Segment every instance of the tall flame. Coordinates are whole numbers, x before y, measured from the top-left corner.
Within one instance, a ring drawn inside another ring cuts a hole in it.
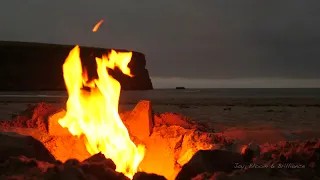
[[[137,171],[139,164],[144,159],[145,148],[141,145],[136,146],[131,140],[127,129],[123,123],[118,113],[118,106],[121,87],[118,81],[108,74],[107,68],[113,69],[117,66],[125,75],[132,76],[130,70],[127,66],[131,59],[132,52],[120,53],[112,50],[110,54],[101,58],[96,58],[98,79],[96,79],[91,83],[85,83],[88,79],[86,73],[82,69],[79,46],[75,46],[70,52],[63,65],[63,75],[68,94],[68,100],[66,106],[67,111],[65,117],[59,120],[59,124],[63,127],[67,127],[71,134],[78,136],[84,134],[86,137],[86,147],[91,156],[100,152],[107,158],[111,158],[116,165],[116,171],[124,173],[127,177],[132,178]],[[90,91],[81,90],[83,86],[89,87]]]

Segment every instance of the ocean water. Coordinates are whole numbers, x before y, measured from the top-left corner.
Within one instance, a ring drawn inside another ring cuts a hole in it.
[[[159,89],[150,91],[140,92],[135,92],[131,91],[127,92],[123,92],[123,95],[144,94],[145,97],[156,98],[164,98],[162,97],[171,98],[201,98],[199,99],[208,98],[320,98],[320,88],[302,88],[298,89],[288,88],[272,88],[268,89],[264,88],[244,88],[240,89],[234,88],[229,88],[221,89],[217,88],[213,89],[184,89],[180,90],[174,89]]]

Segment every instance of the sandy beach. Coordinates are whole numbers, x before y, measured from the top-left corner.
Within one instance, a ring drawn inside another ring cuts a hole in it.
[[[149,94],[138,91],[137,93],[127,93],[120,97],[119,111],[121,112],[133,109],[136,104],[141,100],[150,100],[153,105],[153,109],[155,113],[172,112],[181,114],[199,122],[211,123],[215,126],[217,130],[222,130],[228,127],[263,127],[268,126],[288,130],[318,130],[320,123],[320,98],[283,97],[281,98],[268,97],[256,98],[235,98],[199,97],[189,96],[177,97],[168,97],[150,96],[150,91]],[[63,95],[45,95],[35,96],[31,95],[25,96],[6,96],[2,95],[0,98],[0,120],[9,120],[15,117],[20,112],[27,108],[28,104],[32,104],[40,102],[50,103],[59,107],[65,108],[65,103],[68,98]]]
[[[204,148],[211,149],[211,144],[208,138],[212,128],[211,136],[216,137],[223,137],[224,140],[213,145],[213,149],[222,149],[226,152],[240,153],[245,146],[249,144],[257,144],[261,150],[261,154],[266,154],[274,151],[274,147],[280,147],[284,144],[292,143],[295,148],[306,149],[306,143],[311,141],[314,144],[320,136],[320,132],[318,128],[320,124],[318,120],[320,116],[320,98],[314,97],[268,97],[264,96],[260,97],[220,97],[204,95],[203,93],[191,94],[181,92],[173,91],[167,95],[160,95],[155,92],[136,91],[138,92],[122,92],[120,99],[119,109],[120,115],[133,110],[140,100],[148,100],[152,102],[153,118],[158,118],[154,122],[161,122],[174,123],[170,125],[157,125],[154,129],[157,133],[152,133],[151,140],[147,142],[149,155],[147,155],[144,162],[154,162],[159,155],[162,162],[161,167],[167,167],[165,168],[152,169],[144,168],[145,172],[163,175],[170,180],[175,178],[178,172],[188,172],[188,170],[180,171],[181,167],[173,171],[176,166],[172,163],[181,161],[160,156],[160,154],[166,154],[171,151],[176,153],[175,148],[171,149],[167,146],[171,141],[175,141],[182,135],[176,132],[181,130],[190,132],[192,136],[183,140],[183,146],[181,152],[187,153],[188,149],[194,146],[195,150]],[[65,109],[65,105],[67,98],[66,94],[54,92],[48,93],[9,93],[0,95],[0,120],[15,120],[20,115],[26,114],[28,106],[38,104],[39,109],[34,111],[39,113],[49,111],[45,109],[41,110],[41,106],[52,106]],[[39,133],[38,129],[30,128],[8,127],[3,124],[2,131],[7,132],[13,131],[25,135],[30,135],[42,140],[41,142],[48,148],[57,146],[54,143],[64,142],[63,136],[50,136],[45,133]],[[197,135],[200,131],[193,129],[186,130],[184,126],[190,121],[185,119],[194,120],[198,127],[205,127],[206,131],[201,135]],[[280,154],[287,153],[289,160],[293,151],[280,150],[271,157],[277,162]],[[269,179],[268,174],[264,170],[253,176]],[[163,145],[165,150],[158,152],[159,138],[167,142]],[[245,179],[249,176],[251,171],[245,172],[241,176],[234,178],[240,180]],[[60,157],[58,152],[62,152],[62,149],[58,151],[49,150],[55,154],[55,158]],[[69,149],[74,147],[63,145],[56,147]],[[46,142],[49,137],[59,138],[58,139]],[[74,148],[75,153],[79,151],[83,148]],[[272,162],[269,160],[265,160],[262,164]],[[231,174],[227,176],[231,179],[235,176]],[[172,171],[165,171],[169,166]],[[232,159],[228,157],[221,162]],[[308,176],[302,171],[304,178]],[[129,116],[123,116],[126,120]],[[176,137],[170,140],[171,136]],[[35,118],[39,120],[44,118]],[[208,147],[201,143],[209,145]],[[312,153],[307,155],[311,157]],[[299,160],[293,159],[294,162]],[[290,175],[282,175],[288,177]],[[128,121],[123,119],[123,122]]]
[[[199,3],[192,1],[145,1],[141,2],[105,1],[75,2],[67,1],[55,1],[43,3],[28,2],[28,6],[12,1],[2,3],[1,21],[4,25],[0,34],[1,81],[0,92],[0,180],[192,180],[320,180],[320,63],[320,25],[316,24],[320,19],[319,2],[295,1],[267,1],[263,2],[249,1],[232,3],[225,1],[207,1]]]

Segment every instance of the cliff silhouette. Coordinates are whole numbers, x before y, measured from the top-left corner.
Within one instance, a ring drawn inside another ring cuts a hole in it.
[[[48,90],[52,91],[61,90],[65,90],[65,86],[63,78],[62,66],[71,49],[75,46],[73,45],[64,45],[52,44],[5,41],[0,41],[0,77],[1,75],[0,84],[1,82],[0,91],[37,91]],[[149,90],[153,89],[152,83],[147,69],[145,55],[139,52],[132,51],[132,58],[128,66],[129,66],[134,77],[127,76],[117,69],[113,70],[108,70],[111,75],[120,82],[123,90]],[[102,54],[108,53],[111,49],[88,47],[84,47],[80,46],[80,54],[82,62],[82,66],[87,68],[89,77],[94,78],[96,77],[96,64],[95,57],[101,57]],[[119,52],[128,52],[128,50],[118,49],[114,49]]]

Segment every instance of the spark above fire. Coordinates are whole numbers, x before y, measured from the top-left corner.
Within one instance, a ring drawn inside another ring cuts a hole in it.
[[[104,21],[105,20],[101,20],[97,23],[96,23],[92,30],[94,32],[96,32]]]

